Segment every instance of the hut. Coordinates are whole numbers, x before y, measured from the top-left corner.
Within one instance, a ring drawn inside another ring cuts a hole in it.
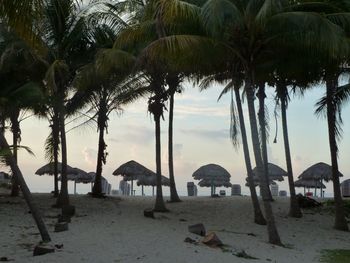
[[[230,178],[231,176],[227,170],[220,166],[216,164],[210,164],[202,166],[193,173],[193,178],[201,181],[197,184],[202,187],[211,187],[211,195],[215,194],[215,188],[218,187],[224,186],[225,187],[231,187],[232,185],[230,182]]]
[[[117,176],[119,175],[123,176],[123,180],[126,181],[131,181],[131,195],[133,195],[133,181],[139,179],[144,176],[150,176],[155,174],[155,173],[141,164],[133,160],[132,160],[123,164],[116,169],[113,173],[113,175]]]
[[[138,178],[137,183],[138,186],[142,186],[142,195],[144,195],[144,186],[152,186],[152,195],[154,195],[154,188],[157,184],[157,176],[154,172],[152,175],[143,176],[139,176],[139,180]],[[170,180],[166,177],[162,175],[161,178],[161,184],[164,186],[170,186]]]
[[[344,181],[341,184],[341,188],[342,196],[345,197],[350,197],[350,179],[348,179]]]
[[[318,180],[308,179],[300,179],[294,182],[295,187],[303,187],[304,189],[304,196],[306,193],[306,189],[310,189],[311,188],[315,189],[315,197],[317,193],[317,188],[320,189],[321,189],[321,198],[322,196],[322,189],[325,189],[326,187],[322,182]]]
[[[332,180],[332,166],[322,162],[320,162],[311,166],[304,171],[297,177],[300,179],[318,181],[320,181],[321,191],[321,197],[323,197],[323,180],[327,182],[331,180]],[[339,177],[343,177],[343,174],[339,172]],[[315,189],[315,190],[319,187],[316,187]]]

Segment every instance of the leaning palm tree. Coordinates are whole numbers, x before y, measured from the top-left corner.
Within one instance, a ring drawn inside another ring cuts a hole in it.
[[[40,233],[41,237],[44,242],[48,242],[51,240],[40,212],[38,208],[35,204],[33,198],[27,185],[25,181],[22,173],[17,164],[10,147],[5,137],[4,133],[0,132],[0,146],[2,155],[2,160],[5,160],[6,164],[10,166],[13,175],[16,181],[20,187],[24,197],[30,209],[32,215],[36,223]],[[18,103],[22,105],[33,105],[33,103],[37,103],[38,98],[41,99],[41,94],[40,90],[37,85],[32,83],[28,83],[23,86],[8,86],[0,90],[0,119],[6,119],[6,105],[13,103],[16,104]],[[0,78],[2,83],[8,81],[8,76],[5,74],[0,74]]]

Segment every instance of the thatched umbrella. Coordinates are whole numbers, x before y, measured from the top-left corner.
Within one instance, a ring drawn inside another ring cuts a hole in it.
[[[154,195],[154,188],[157,184],[157,176],[154,172],[152,175],[143,176],[139,176],[139,178],[137,181],[137,185],[140,186],[141,184],[142,188],[142,195],[144,195],[143,187],[146,186],[152,186],[152,195]],[[162,175],[161,178],[161,184],[164,186],[170,186],[170,179]]]
[[[67,180],[72,181],[74,181],[74,194],[76,194],[76,184],[79,183],[83,182],[83,181],[91,179],[91,177],[88,173],[81,169],[77,168],[71,168],[70,172],[68,173],[67,174]],[[57,179],[60,180],[61,180],[61,176]]]
[[[260,186],[260,181],[258,177],[257,176],[253,176],[254,187]],[[274,180],[269,179],[269,185],[276,185],[276,182],[272,181]],[[246,178],[246,182],[245,186],[249,187],[249,183],[248,178]]]
[[[36,174],[40,176],[45,175],[43,174],[53,175],[54,173],[54,163],[49,163],[45,165],[37,170],[35,173]],[[73,174],[77,173],[77,170],[68,165],[67,166],[67,175],[69,174]],[[61,174],[62,172],[62,165],[59,161],[58,163],[58,173]]]
[[[332,166],[322,162],[320,162],[311,166],[304,171],[303,170],[302,174],[298,176],[299,179],[314,180],[322,181],[321,182],[321,198],[323,193],[322,188],[322,183],[324,179],[327,182],[331,180],[332,180]],[[339,172],[339,177],[343,177],[343,174]]]
[[[215,182],[221,181],[223,183],[229,183],[230,179],[231,176],[227,170],[220,166],[216,164],[209,164],[201,167],[194,172],[192,176],[197,180],[203,180],[203,185],[210,183],[211,189],[211,194],[215,194]]]
[[[126,181],[131,181],[131,192],[133,195],[133,181],[138,179],[144,176],[151,176],[155,174],[154,172],[137,162],[133,160],[132,160],[123,164],[114,171],[112,174],[116,176],[119,175],[123,176],[123,180]]]
[[[287,176],[287,172],[285,170],[278,166],[274,164],[270,163],[268,163],[268,176],[269,180],[276,181],[274,180],[280,181],[284,181],[284,176]],[[253,170],[253,174],[255,178],[254,177],[254,182],[258,177],[257,172],[257,168],[256,166]]]
[[[316,190],[317,188],[321,189],[321,191],[327,187],[322,183],[322,182],[318,180],[306,179],[300,179],[294,182],[295,187],[304,187],[304,196],[305,194],[305,188],[314,188],[315,190],[315,197],[316,195]],[[322,191],[321,193],[321,198],[322,196]]]
[[[197,184],[201,187],[212,187],[210,186],[219,187],[224,187],[229,188],[227,187],[232,187],[232,184],[229,182],[221,180],[212,180],[214,181],[203,179]]]

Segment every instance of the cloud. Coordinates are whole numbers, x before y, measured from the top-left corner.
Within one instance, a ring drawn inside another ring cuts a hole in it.
[[[228,107],[218,106],[198,105],[190,105],[192,106],[186,105],[179,105],[174,107],[175,117],[179,115],[183,117],[184,116],[196,116],[217,117],[225,117],[229,116],[230,112]]]
[[[212,139],[229,139],[229,130],[227,129],[217,129],[219,130],[207,129],[197,128],[195,129],[181,129],[180,131],[185,134],[188,135],[199,136]]]
[[[82,151],[82,153],[84,157],[85,162],[90,166],[94,167],[96,163],[97,153],[97,151],[96,150],[91,148],[85,147]]]
[[[119,140],[115,140],[114,138],[114,142],[121,141],[131,141],[137,144],[147,144],[154,141],[154,130],[144,126],[134,125],[127,125],[122,129],[126,132],[121,135]]]

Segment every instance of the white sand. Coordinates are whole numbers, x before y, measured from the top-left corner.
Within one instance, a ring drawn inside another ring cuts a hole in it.
[[[280,263],[299,262],[318,262],[321,249],[327,248],[334,249],[350,249],[350,234],[338,231],[332,229],[333,217],[324,211],[315,214],[311,211],[304,211],[303,219],[294,219],[286,216],[288,209],[288,199],[277,199],[273,204],[281,239],[289,248],[276,247],[267,243],[266,226],[259,226],[253,223],[251,203],[249,197],[227,197],[215,199],[207,197],[183,198],[184,202],[175,204],[166,204],[172,212],[163,214],[156,214],[156,220],[143,217],[143,209],[153,206],[154,199],[150,197],[109,198],[105,200],[94,199],[87,196],[71,196],[71,203],[76,206],[77,214],[69,225],[69,232],[53,233],[54,223],[58,219],[54,218],[60,211],[49,207],[54,203],[54,199],[45,194],[36,194],[35,197],[42,210],[52,238],[52,244],[63,244],[64,248],[54,253],[36,257],[32,256],[33,247],[41,239],[24,201],[20,198],[0,197],[0,257],[7,257],[18,262],[168,262],[186,263],[191,262],[276,262]],[[188,232],[188,225],[203,222],[208,231],[215,231],[221,240],[228,245],[227,250],[238,251],[244,249],[246,253],[259,259],[249,260],[236,257],[232,253],[208,247],[202,244],[195,245],[183,242],[186,237],[197,239],[201,238]],[[257,236],[250,236],[244,233],[253,233]],[[184,218],[186,222],[179,221]]]

